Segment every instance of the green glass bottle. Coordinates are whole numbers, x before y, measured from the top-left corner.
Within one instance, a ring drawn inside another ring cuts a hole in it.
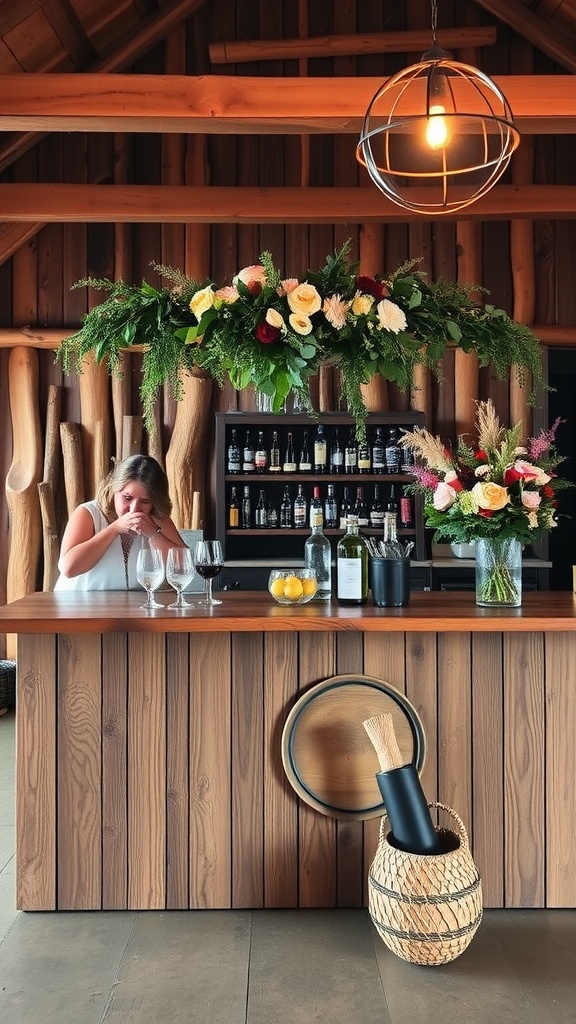
[[[347,531],[338,544],[337,551],[337,599],[339,604],[346,605],[362,605],[366,603],[368,595],[368,552],[365,540],[359,533],[357,516],[349,515],[347,521]]]

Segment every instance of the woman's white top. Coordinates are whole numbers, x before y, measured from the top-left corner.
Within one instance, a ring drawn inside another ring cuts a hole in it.
[[[126,590],[126,574],[124,556],[120,535],[118,535],[95,566],[83,574],[70,578],[64,576],[59,562],[60,575],[54,587],[55,591]],[[127,556],[128,589],[140,589],[136,577],[136,568],[137,554],[140,547],[139,539],[135,538]],[[109,524],[96,502],[90,501],[80,506],[87,509],[93,519],[95,535]]]

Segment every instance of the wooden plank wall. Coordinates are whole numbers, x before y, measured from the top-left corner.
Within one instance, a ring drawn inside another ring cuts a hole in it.
[[[362,225],[213,225],[211,229],[193,225],[102,225],[52,224],[45,227],[0,267],[0,326],[74,329],[85,311],[100,300],[101,293],[70,289],[73,282],[88,275],[157,280],[149,265],[153,260],[185,268],[189,273],[223,282],[269,248],[286,275],[299,275],[323,262],[327,253],[351,236],[354,258],[361,252]],[[182,183],[204,181],[208,184],[355,184],[374,188],[354,162],[354,137],[261,137],[217,135],[208,138],[147,135],[49,135],[2,174],[5,180],[118,181]],[[424,0],[381,6],[335,0],[330,4],[295,3],[244,5],[214,0],[133,67],[138,73],[325,75],[354,74],[386,77],[420,55],[398,54],[218,66],[209,64],[208,43],[216,39],[295,37],[306,28],[309,34],[391,31],[429,24],[429,11]],[[440,219],[434,222],[371,226],[370,236],[379,271],[386,274],[411,257],[422,258],[422,268],[433,277],[457,278],[460,254],[457,224]],[[569,224],[537,221],[534,225],[535,317],[537,323],[576,323],[572,285],[572,238]],[[514,302],[508,221],[484,223],[474,260],[481,266],[481,284],[490,290],[492,301],[512,312]],[[75,374],[65,379],[50,351],[40,351],[39,405],[41,428],[45,427],[49,384],[63,385],[61,420],[80,424],[80,388]],[[455,434],[455,363],[453,353],[446,358],[441,382],[426,380],[420,385],[429,390],[429,426],[449,438]],[[570,180],[576,143],[573,138],[535,138],[534,172],[537,183]],[[0,348],[0,475],[5,480],[12,458],[12,432],[7,387],[8,351]],[[504,25],[498,25],[498,44],[482,53],[489,74],[511,71],[513,40]],[[504,421],[509,418],[510,388],[485,368],[479,373],[478,398],[492,397]],[[138,395],[139,356],[126,359],[125,414],[138,417],[141,411]],[[9,534],[8,508],[3,492],[0,496],[0,602],[5,600]],[[159,403],[160,452],[166,452],[176,418],[174,402],[166,392]],[[228,386],[214,394],[214,409],[252,408],[253,396],[248,392],[238,395]],[[475,19],[468,6],[446,1],[438,11],[440,28]],[[207,529],[213,525],[214,478],[209,457],[205,482]],[[404,409],[410,398],[392,386],[387,390],[390,409]],[[59,533],[66,518],[62,472],[56,501]],[[535,72],[552,72],[552,62],[536,52],[533,57]],[[110,434],[114,437],[111,397],[108,401]],[[41,586],[42,566],[38,565],[37,586]]]
[[[466,823],[488,907],[575,907],[576,881],[570,866],[576,799],[572,783],[576,765],[570,725],[576,713],[575,634],[255,634],[22,636],[19,655],[21,699],[18,740],[18,905],[24,909],[190,909],[258,907],[358,907],[366,903],[366,875],[376,847],[379,820],[351,821],[324,816],[296,798],[281,765],[281,732],[292,704],[311,685],[333,674],[364,673],[387,681],[408,697],[421,718],[428,747],[422,780],[426,795],[452,806]]]

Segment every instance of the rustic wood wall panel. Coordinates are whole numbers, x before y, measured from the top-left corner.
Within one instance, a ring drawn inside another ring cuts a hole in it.
[[[102,637],[102,909],[128,909],[128,886],[127,753],[128,749],[127,726],[127,701],[128,675],[127,634],[119,633]]]
[[[189,638],[184,634],[174,634],[167,637],[166,646],[166,721],[167,725],[166,808],[167,821],[166,826],[167,850],[166,904],[169,909],[186,909],[190,905],[189,892],[189,849],[190,821],[189,780],[190,776],[189,755],[190,746],[189,727],[190,716],[189,711]]]
[[[101,679],[102,675],[100,635],[87,637],[74,634],[60,636],[58,641],[57,758],[57,777],[59,813],[57,838],[58,858],[58,904],[60,909],[100,909],[102,902],[102,767],[100,742],[102,714]]]

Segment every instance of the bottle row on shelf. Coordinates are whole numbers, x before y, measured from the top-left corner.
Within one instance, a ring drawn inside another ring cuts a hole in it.
[[[328,484],[324,496],[319,485],[314,485],[311,495],[307,495],[305,485],[298,483],[295,495],[288,484],[274,494],[267,488],[260,488],[256,501],[249,485],[244,485],[241,495],[237,486],[231,485],[227,507],[227,529],[283,529],[290,528],[301,529],[314,526],[317,516],[321,517],[320,524],[328,529],[345,529],[349,515],[354,515],[360,527],[382,528],[386,513],[392,514],[401,529],[412,529],[414,525],[414,510],[413,497],[394,483],[385,488],[376,483],[370,487],[370,495],[364,486],[339,488],[336,495],[334,484]]]
[[[323,424],[319,423],[313,438],[309,438],[308,430],[272,431],[270,439],[264,430],[257,430],[257,438],[254,443],[251,429],[247,428],[243,446],[235,428],[231,428],[227,446],[227,473],[233,475],[256,473],[264,474],[297,473],[332,474],[395,474],[412,472],[413,462],[412,453],[400,444],[400,432],[398,427],[383,428],[379,426],[363,439],[358,440],[355,428],[351,427],[346,441],[341,438],[337,427],[332,428],[329,437]]]

